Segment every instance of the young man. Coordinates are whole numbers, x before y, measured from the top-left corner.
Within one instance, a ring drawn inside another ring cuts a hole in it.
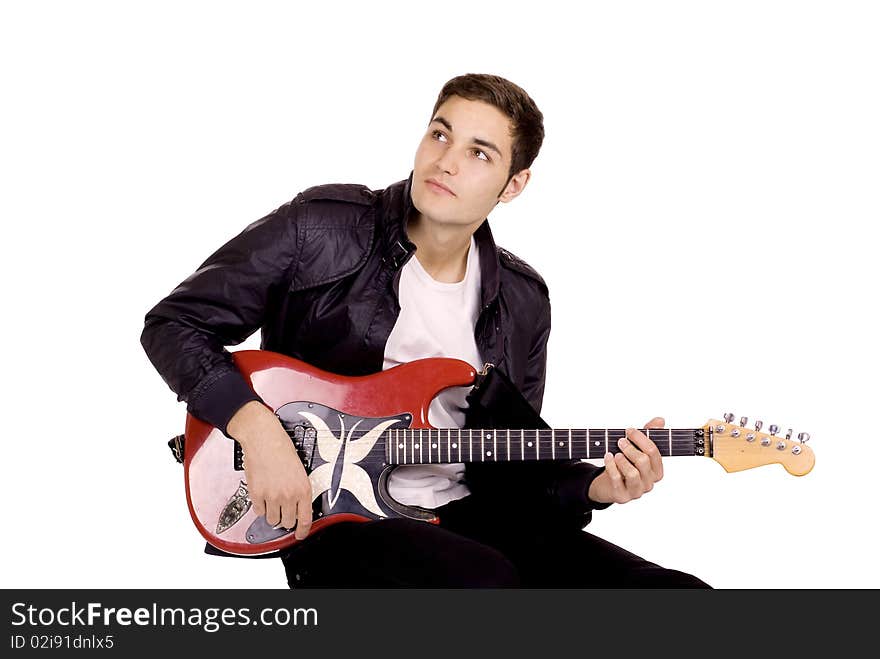
[[[450,79],[441,90],[408,179],[376,191],[357,185],[335,184],[311,187],[231,240],[147,314],[141,343],[160,374],[192,413],[238,441],[244,450],[246,481],[254,510],[270,524],[295,529],[299,542],[282,555],[290,586],[341,586],[674,586],[707,587],[699,578],[652,564],[583,530],[593,510],[638,498],[663,477],[660,453],[642,433],[632,429],[617,455],[606,454],[604,468],[577,460],[499,465],[453,464],[397,467],[389,481],[389,493],[401,503],[435,509],[440,525],[404,519],[336,523],[310,536],[313,494],[308,475],[277,417],[248,386],[223,346],[238,344],[259,328],[264,349],[288,354],[324,370],[345,375],[366,375],[423,357],[457,357],[480,369],[486,361],[495,365],[539,414],[543,396],[550,308],[546,284],[531,267],[494,244],[486,217],[495,205],[515,199],[526,187],[544,135],[542,114],[522,88],[496,75],[470,74]],[[442,391],[430,406],[429,421],[436,428],[459,428],[473,422],[463,386]],[[646,427],[661,428],[664,420],[655,417]]]

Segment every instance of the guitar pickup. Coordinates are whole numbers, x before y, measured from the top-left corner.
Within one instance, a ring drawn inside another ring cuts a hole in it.
[[[317,434],[315,429],[310,425],[298,425],[292,430],[287,430],[298,456],[306,469],[310,469],[315,451],[317,447]],[[244,471],[243,456],[243,451],[242,447],[238,441],[233,440],[234,445],[233,456],[233,469],[236,471]],[[181,440],[181,457],[182,455],[182,440],[183,436],[180,436]]]

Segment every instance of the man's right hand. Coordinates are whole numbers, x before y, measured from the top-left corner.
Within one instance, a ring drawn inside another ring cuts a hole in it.
[[[288,434],[275,414],[259,401],[250,401],[238,410],[227,425],[227,433],[241,444],[244,457],[244,466],[249,495],[255,512],[259,515],[265,515],[267,523],[274,527],[279,526],[289,529],[296,526],[295,537],[301,541],[308,535],[312,522],[312,490],[309,478]]]

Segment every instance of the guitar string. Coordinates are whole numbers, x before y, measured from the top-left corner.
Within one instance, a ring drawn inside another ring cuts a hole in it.
[[[457,434],[449,436],[435,433],[420,437],[417,430],[408,435],[389,435],[389,431],[382,432],[378,436],[393,441],[401,440],[412,441],[427,441],[428,439],[445,441],[449,439],[456,442],[458,438]],[[568,435],[564,434],[550,435],[520,435],[518,430],[515,434],[510,435],[510,442],[518,442],[539,441],[545,443],[567,441]],[[492,437],[484,437],[477,433],[472,434],[462,431],[461,442],[474,441],[507,441],[507,435],[505,431],[501,431]],[[667,441],[670,437],[674,439],[685,439],[685,435],[691,439],[696,437],[693,431],[682,431],[677,434],[666,435],[659,437],[653,435],[647,438],[651,441],[658,442]],[[573,431],[571,435],[572,442],[595,441],[604,441],[605,433],[593,435],[577,434]],[[338,432],[317,430],[306,434],[310,436],[318,435],[323,436],[328,434],[338,439]],[[368,432],[345,433],[350,441],[355,441],[363,438]],[[620,439],[625,436],[622,432],[616,433],[608,432],[608,438]],[[295,431],[287,431],[288,436],[295,437]]]
[[[446,464],[464,461],[458,458],[459,448],[450,446],[449,442],[458,443],[458,437],[430,436],[416,440],[418,430],[440,432],[448,429],[415,429],[407,428],[386,430],[378,436],[387,440],[384,446],[377,442],[359,462],[368,461],[372,463],[377,458],[384,462],[389,448],[394,457],[399,457],[400,451],[405,453],[411,458],[394,464]],[[667,431],[670,435],[659,437],[649,437],[661,450],[671,448],[673,452],[666,457],[675,457],[675,453],[682,455],[696,455],[694,429],[651,429]],[[557,448],[561,453],[556,459],[567,459],[568,446],[557,446],[556,441],[562,441],[559,436],[551,436],[552,430],[537,430],[545,435],[531,438],[527,435],[522,437],[510,435],[510,454],[514,456],[517,451],[522,456],[522,450],[527,443],[537,440],[537,453],[552,455]],[[595,448],[603,455],[587,458],[594,459],[604,457],[603,447],[606,429],[572,429],[572,449],[579,453],[586,447],[588,455]],[[532,458],[518,460],[504,457],[507,447],[507,429],[495,429],[496,438],[494,447],[502,458],[502,462],[532,462]],[[479,443],[483,449],[486,439],[478,437],[462,438],[461,454],[466,451],[471,458],[473,445]],[[611,452],[620,451],[615,441],[624,435],[624,429],[608,429],[608,448]],[[586,432],[599,433],[599,439],[590,438],[590,442],[601,441],[600,445],[575,446],[575,439],[578,443],[587,442]],[[335,432],[315,429],[312,434],[316,439],[327,434],[339,442]],[[352,432],[349,438],[356,441],[372,431],[366,430]],[[387,434],[396,431],[412,433],[410,437],[396,438]],[[432,439],[439,440],[439,447],[436,442],[429,447],[414,448],[417,444],[421,446]],[[313,443],[310,437],[302,446],[308,449],[313,449]],[[447,457],[456,458],[441,462],[439,455],[445,450]],[[413,460],[415,450],[420,451],[421,460]],[[402,440],[405,444],[404,448],[398,448],[395,443]],[[289,437],[293,437],[294,431],[285,429]],[[488,460],[480,460],[480,462],[498,462],[491,459],[494,455]],[[524,429],[525,434],[537,431]],[[520,429],[511,430],[519,435]],[[560,430],[555,431],[565,433],[568,429]],[[449,429],[457,434],[458,429]],[[480,434],[483,429],[473,431]],[[466,428],[461,431],[469,432]],[[576,432],[581,435],[575,437]]]
[[[429,429],[407,428],[405,429],[387,429],[381,432],[380,436],[386,435],[390,432],[416,433],[420,432],[443,433],[448,430],[457,433],[459,429]],[[542,439],[558,439],[566,436],[568,429],[558,429],[554,431],[550,430],[541,430],[536,431],[544,434],[538,436]],[[582,439],[585,432],[596,433],[601,433],[602,438],[605,435],[606,429],[571,429],[572,436],[577,432]],[[351,432],[346,430],[346,436],[360,438],[373,431],[365,430],[358,430]],[[688,433],[693,436],[695,431],[701,429],[671,429],[667,432],[676,433]],[[480,437],[475,433],[482,433],[485,429],[460,429],[463,434],[466,433],[473,433],[473,436]],[[506,437],[507,429],[494,429],[489,432]],[[624,429],[607,429],[608,434],[617,434],[624,435]],[[329,433],[337,437],[338,431],[330,431],[314,429],[313,432],[318,433]],[[516,435],[511,434],[511,439],[519,438],[520,429],[510,429],[509,433],[516,433]],[[522,433],[532,433],[537,432],[534,430],[523,429]],[[285,429],[289,435],[296,431]],[[660,442],[666,437],[657,438]],[[668,429],[656,429],[665,431]],[[555,432],[555,435],[547,434]]]
[[[427,437],[422,437],[418,429],[407,429],[402,436],[391,434],[399,431],[385,429],[376,439],[383,438],[390,442],[405,441],[412,443],[417,441],[438,440],[443,442],[448,440],[459,441],[459,433],[446,435],[442,434],[446,429],[440,431],[432,430]],[[511,430],[509,437],[511,444],[537,441],[548,445],[559,442],[565,442],[568,438],[568,434],[544,435],[520,435],[520,430]],[[460,438],[462,443],[483,441],[508,442],[507,430],[494,431],[494,437],[482,437],[479,430],[473,434],[463,429]],[[698,438],[692,430],[675,430],[661,437],[653,436],[646,437],[652,442],[661,443],[670,440],[693,441]],[[587,442],[604,441],[606,436],[604,431],[595,431],[597,435],[590,435],[572,429],[571,442]],[[322,436],[329,435],[339,441],[338,433],[334,431],[315,430],[310,432],[302,433],[298,440],[314,436]],[[367,435],[371,431],[356,431],[346,434],[348,441],[357,441]],[[625,436],[625,432],[608,430],[608,439],[619,439]],[[289,437],[297,439],[295,431],[286,430]]]
[[[440,456],[432,454],[429,460],[426,453],[425,459],[415,459],[408,453],[406,457],[393,455],[390,462],[386,459],[388,454],[383,450],[372,450],[354,464],[386,464],[390,466],[424,465],[431,464],[486,463],[513,463],[559,461],[571,459],[576,460],[586,459],[593,460],[600,460],[604,458],[605,451],[603,447],[593,455],[572,455],[570,459],[567,454],[561,454],[551,458],[549,452],[545,455],[538,457],[528,455],[523,459],[520,453],[512,451],[509,457],[502,451],[480,460],[481,454],[474,453],[473,457],[463,451],[460,458],[457,454],[457,450],[453,449],[453,454]],[[692,444],[673,445],[672,453],[664,452],[660,453],[662,457],[677,457],[702,456],[707,454],[698,452]],[[614,454],[623,452],[617,447],[609,446],[608,452]]]

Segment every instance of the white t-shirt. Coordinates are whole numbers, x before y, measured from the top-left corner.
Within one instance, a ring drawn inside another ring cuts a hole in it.
[[[421,358],[434,357],[452,357],[466,361],[479,371],[482,365],[474,334],[480,307],[481,276],[478,251],[472,235],[467,258],[466,272],[463,280],[455,283],[439,282],[432,278],[413,255],[403,267],[399,282],[400,313],[385,346],[383,370]],[[406,465],[395,468],[388,481],[388,490],[392,497],[403,504],[434,508],[470,494],[467,486],[462,481],[465,466],[461,463],[447,464]],[[465,398],[471,387],[453,387],[439,393],[429,406],[428,421],[434,428],[461,428],[464,423]]]

